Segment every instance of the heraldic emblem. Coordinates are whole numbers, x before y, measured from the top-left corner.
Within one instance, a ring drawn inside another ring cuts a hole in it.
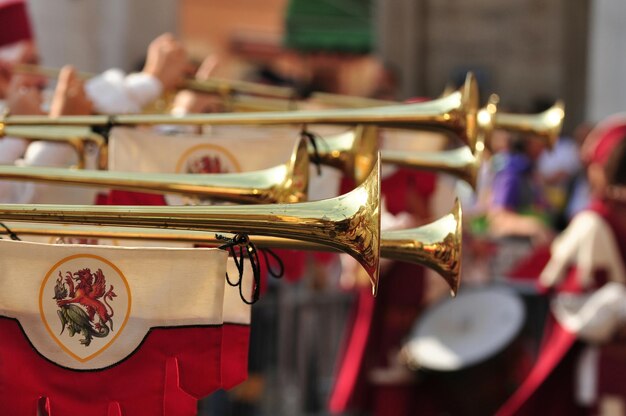
[[[85,253],[66,257],[51,267],[42,282],[39,299],[41,317],[48,334],[66,353],[80,362],[85,362],[95,357],[111,346],[124,330],[130,316],[132,298],[129,285],[122,271],[113,263],[104,257]]]
[[[79,333],[83,337],[79,342],[86,347],[90,345],[93,338],[105,338],[114,330],[113,323],[114,310],[108,301],[112,301],[116,296],[113,285],[107,286],[106,278],[100,268],[93,274],[88,267],[75,272],[67,271],[64,277],[59,270],[54,289],[54,298],[59,308],[57,312],[61,323],[61,334],[67,328],[70,338]]]

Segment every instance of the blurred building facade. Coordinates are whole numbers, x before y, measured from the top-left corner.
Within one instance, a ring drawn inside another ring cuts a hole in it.
[[[372,52],[379,59],[397,69],[400,75],[400,98],[439,95],[445,86],[459,81],[467,70],[476,71],[483,94],[500,93],[504,107],[525,112],[556,98],[564,98],[567,106],[566,131],[584,119],[596,120],[608,114],[626,108],[626,87],[622,75],[626,66],[624,19],[626,15],[626,4],[620,0],[589,1],[545,0],[479,0],[471,2],[451,0],[325,0],[324,5],[343,13],[359,9],[354,18],[363,19],[362,10],[371,10]],[[29,5],[44,63],[55,66],[71,63],[83,70],[98,71],[114,66],[129,70],[137,67],[144,55],[146,44],[159,33],[170,31],[182,37],[192,54],[199,59],[210,53],[217,53],[224,63],[217,70],[218,75],[245,76],[256,66],[266,65],[291,77],[310,77],[309,68],[318,64],[310,58],[314,54],[291,51],[284,47],[286,14],[295,0],[234,0],[226,2],[215,0],[112,0],[105,2],[94,0],[30,0]],[[344,59],[330,64],[337,72],[361,70],[361,64],[344,52]]]

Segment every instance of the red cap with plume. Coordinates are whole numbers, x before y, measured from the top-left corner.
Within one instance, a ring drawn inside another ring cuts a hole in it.
[[[6,46],[20,41],[32,39],[32,33],[29,19],[24,0],[0,0],[0,47]]]
[[[582,149],[583,159],[588,163],[595,163],[603,165],[606,163],[609,157],[619,143],[626,138],[626,113],[621,113],[609,117],[597,125],[589,134]]]

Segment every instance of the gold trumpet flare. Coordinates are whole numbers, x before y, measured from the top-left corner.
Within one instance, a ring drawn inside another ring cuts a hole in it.
[[[247,206],[188,206],[176,207],[110,206],[26,205],[0,205],[0,219],[7,220],[37,222],[57,222],[61,223],[134,227],[167,228],[182,230],[215,231],[290,238],[334,247],[353,256],[367,272],[370,277],[373,293],[376,293],[379,275],[380,241],[380,163],[378,162],[370,175],[361,185],[350,192],[338,197],[320,201],[295,204],[282,204]]]

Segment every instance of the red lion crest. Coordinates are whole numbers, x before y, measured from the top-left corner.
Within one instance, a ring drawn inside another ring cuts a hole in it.
[[[217,156],[212,156],[207,155],[191,160],[187,162],[187,173],[198,174],[223,173],[228,173],[228,169],[222,166],[221,159]]]
[[[106,280],[101,268],[93,274],[88,267],[73,274],[67,270],[64,280],[60,270],[54,290],[54,298],[59,308],[57,312],[62,324],[61,335],[67,326],[71,338],[78,332],[85,337],[79,341],[82,345],[89,346],[93,337],[104,338],[113,330],[113,320],[114,312],[107,300],[111,302],[116,295],[111,284],[106,290]],[[98,322],[94,322],[97,315]]]

